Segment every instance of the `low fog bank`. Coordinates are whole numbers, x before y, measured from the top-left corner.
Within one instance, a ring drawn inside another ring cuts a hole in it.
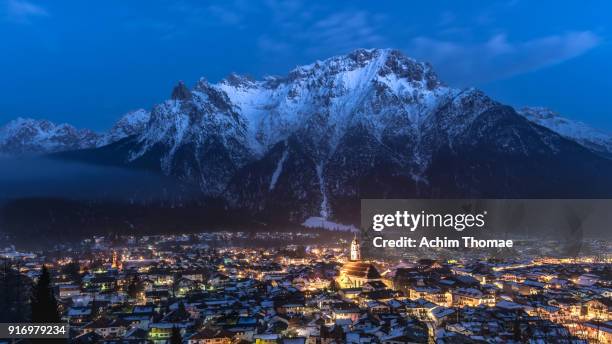
[[[92,165],[69,161],[57,160],[44,157],[0,157],[0,202],[16,199],[36,197],[47,197],[66,198],[80,200],[99,200],[137,202],[160,201],[183,201],[194,200],[201,196],[197,186],[182,184],[171,178],[162,176],[150,171],[126,169],[117,167]]]
[[[157,234],[179,232],[200,231],[205,228],[232,225],[237,218],[228,214],[224,203],[218,200],[203,198],[197,186],[182,183],[149,171],[128,169],[106,166],[98,166],[39,157],[22,158],[0,158],[0,235],[6,235],[12,243],[34,247],[45,247],[50,244],[75,241],[93,235],[134,234]]]

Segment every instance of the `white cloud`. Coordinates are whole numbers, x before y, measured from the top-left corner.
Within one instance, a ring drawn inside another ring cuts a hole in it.
[[[407,53],[430,62],[450,81],[466,85],[490,81],[533,71],[569,60],[583,54],[597,46],[601,43],[601,38],[589,30],[562,34],[539,37],[524,41],[509,41],[505,34],[496,34],[484,42],[468,43],[439,40],[426,37],[419,37],[412,39],[411,44],[405,49]]]
[[[523,41],[512,40],[504,33],[496,33],[481,41],[475,40],[473,34],[447,34],[445,40],[434,36],[412,36],[401,42],[396,35],[387,36],[387,18],[374,12],[348,8],[340,10],[331,10],[325,7],[309,5],[299,0],[287,2],[268,0],[264,12],[269,13],[271,24],[278,30],[265,32],[257,40],[259,53],[269,59],[288,60],[295,56],[304,61],[315,58],[323,58],[363,47],[402,48],[410,56],[430,62],[447,82],[462,86],[474,85],[530,72],[569,60],[585,53],[601,43],[601,38],[591,31],[574,31],[531,38]],[[445,27],[457,20],[453,12],[441,13],[439,25]],[[516,0],[512,0],[503,6],[512,6],[516,4]]]
[[[280,29],[272,33],[268,33],[260,38],[259,43],[260,52],[262,55],[283,53],[289,55],[299,53],[304,57],[311,58],[324,58],[334,54],[345,53],[356,48],[383,47],[389,43],[379,33],[384,21],[382,16],[359,10],[345,10],[331,13],[320,8],[301,8],[298,2],[293,2],[292,10],[293,14],[283,11],[271,11],[278,14],[271,18]]]
[[[29,23],[33,17],[38,17],[49,16],[49,14],[45,8],[24,0],[6,0],[5,5],[6,19],[16,22],[23,23]]]
[[[180,31],[189,32],[209,26],[211,30],[240,30],[246,35],[250,35],[258,56],[266,65],[275,66],[280,70],[290,61],[294,63],[308,63],[313,60],[348,52],[357,48],[400,48],[413,57],[430,62],[446,82],[461,86],[473,85],[526,73],[569,60],[592,49],[601,43],[601,38],[591,31],[576,31],[537,37],[521,41],[514,40],[497,28],[466,25],[457,14],[450,11],[442,12],[434,23],[436,32],[426,36],[415,36],[416,29],[406,30],[402,32],[392,31],[393,13],[380,14],[347,5],[339,8],[324,2],[307,2],[303,0],[267,0],[258,2],[243,0],[229,0],[212,5],[177,1],[171,6],[182,15],[181,26],[165,29],[175,35]],[[510,0],[490,7],[483,12],[490,20],[497,13],[515,5],[517,0]]]

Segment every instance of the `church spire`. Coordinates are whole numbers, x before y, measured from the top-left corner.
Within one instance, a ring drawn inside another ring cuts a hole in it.
[[[360,245],[356,235],[356,233],[352,242],[351,241],[350,254],[350,261],[360,261],[361,259]]]

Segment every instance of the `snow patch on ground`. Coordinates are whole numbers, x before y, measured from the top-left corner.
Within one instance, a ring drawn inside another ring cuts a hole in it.
[[[355,226],[351,225],[347,225],[333,222],[326,219],[322,217],[310,217],[305,220],[301,225],[308,228],[319,228],[326,229],[332,231],[358,232],[358,230]]]
[[[319,183],[320,193],[321,191],[322,199],[320,209],[320,213],[321,217],[326,218],[330,215],[328,200],[325,190],[325,183],[323,171],[323,163],[320,163],[320,164],[316,166],[316,171]]]
[[[286,160],[288,156],[288,150],[285,150],[281,158],[278,162],[275,170],[272,175],[269,187],[269,191],[271,191],[274,189],[278,179],[282,171],[284,163]]]

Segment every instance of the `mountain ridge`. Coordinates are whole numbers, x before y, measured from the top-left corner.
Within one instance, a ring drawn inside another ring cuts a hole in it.
[[[333,63],[338,67],[339,62],[351,56],[356,64],[368,61],[365,56],[378,52],[382,52],[381,56],[400,56],[388,63],[389,67],[395,68],[395,75],[406,76],[409,72],[402,70],[402,65],[397,65],[398,61],[409,62],[421,67],[416,72],[412,71],[414,77],[420,73],[427,72],[427,88],[432,89],[438,86],[443,86],[448,91],[453,91],[457,94],[474,91],[480,92],[473,88],[469,88],[461,90],[447,87],[439,80],[428,63],[422,63],[402,55],[398,50],[384,49],[359,49],[346,55],[337,56],[308,65],[296,67],[284,77],[269,76],[260,81],[233,73],[215,84],[210,84],[202,77],[194,87],[202,89],[208,88],[223,92],[230,96],[230,102],[236,106],[248,108],[246,112],[257,112],[253,104],[249,104],[248,93],[243,90],[261,87],[270,89],[288,80],[302,78],[312,73],[323,65]],[[37,122],[49,126],[66,127],[78,132],[83,132],[90,136],[89,141],[51,148],[40,147],[40,152],[45,153],[86,148],[100,147],[120,140],[126,137],[142,133],[146,128],[151,116],[149,111],[142,109],[138,109],[127,113],[117,120],[108,131],[99,133],[86,129],[77,129],[69,124],[58,124],[45,120],[27,119],[19,118],[8,123],[4,127],[0,127],[0,131],[6,127],[10,127],[14,122]],[[606,153],[612,151],[612,136],[596,130],[581,122],[568,119],[549,109],[542,107],[524,107],[516,110],[521,115],[536,123],[577,142],[592,150]],[[170,99],[184,101],[192,98],[192,93],[184,83],[180,82],[172,92]],[[282,139],[270,139],[272,145]],[[292,97],[296,96],[296,90],[291,90]],[[388,69],[380,74],[390,73]],[[254,120],[248,122],[256,123],[258,119]],[[97,135],[97,140],[91,139]],[[16,154],[23,153],[17,150]],[[374,71],[382,71],[375,68]]]
[[[109,144],[54,154],[54,158],[151,170],[197,187],[205,198],[218,199],[247,218],[273,223],[306,223],[310,217],[355,224],[361,198],[409,198],[454,197],[487,198],[612,197],[612,163],[581,144],[542,126],[473,88],[454,89],[441,82],[430,65],[407,57],[395,49],[359,49],[345,55],[337,56],[293,69],[285,77],[268,77],[259,81],[233,74],[213,85],[202,78],[191,89],[181,82],[173,89],[169,99],[153,107],[148,120],[135,132]]]

